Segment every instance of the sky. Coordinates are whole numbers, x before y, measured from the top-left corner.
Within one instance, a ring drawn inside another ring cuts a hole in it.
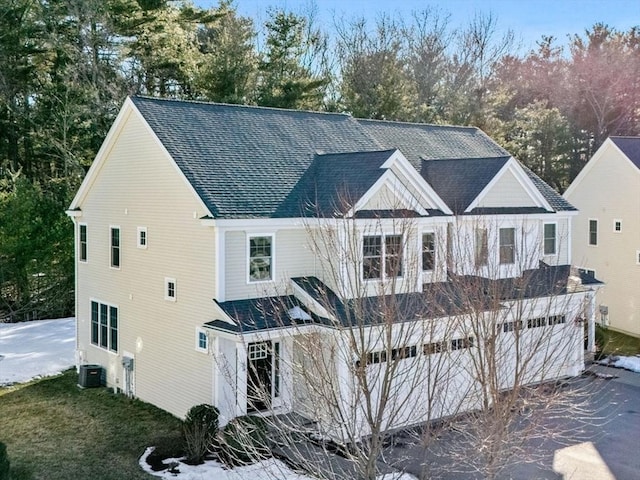
[[[640,26],[640,0],[440,0],[234,0],[239,12],[243,15],[253,17],[259,24],[265,20],[268,6],[283,7],[294,12],[301,12],[311,2],[315,1],[319,17],[326,29],[331,30],[334,17],[346,19],[363,16],[373,20],[381,13],[397,13],[407,17],[412,11],[421,10],[428,6],[450,14],[451,25],[455,27],[465,25],[477,12],[490,13],[497,17],[498,27],[504,30],[512,29],[521,43],[521,48],[526,52],[535,47],[538,40],[544,35],[554,35],[562,45],[567,42],[567,34],[583,34],[585,30],[599,22],[604,23],[619,30],[625,31],[634,26]],[[195,4],[205,8],[218,5],[218,0],[193,0]]]

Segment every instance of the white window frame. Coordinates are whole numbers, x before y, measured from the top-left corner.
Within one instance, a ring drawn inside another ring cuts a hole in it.
[[[275,239],[275,233],[259,233],[253,234],[254,233],[247,235],[246,246],[246,280],[247,284],[256,284],[273,282],[275,278],[275,271],[276,253],[275,248],[276,244]],[[258,238],[264,238],[271,238],[270,277],[267,279],[251,279],[251,239]]]
[[[147,227],[137,227],[137,247],[141,249],[147,249],[148,247],[148,234]],[[142,243],[142,236],[144,233],[144,243]]]
[[[596,273],[595,269],[590,268],[586,267],[578,266],[576,267],[579,272],[584,272],[585,274],[589,274],[590,271],[592,275],[595,279],[596,277]]]
[[[89,306],[89,323],[90,327],[89,332],[89,342],[91,346],[95,347],[114,355],[118,355],[120,344],[120,327],[121,319],[119,306],[90,297]],[[100,341],[101,335],[100,312],[100,306],[103,305],[107,308],[107,347],[102,346]],[[98,303],[98,317],[97,321],[98,333],[98,338],[97,343],[93,343],[93,320],[92,303]],[[112,308],[116,310],[116,343],[117,341],[116,349],[112,349],[112,341],[111,330],[112,332],[111,311]]]
[[[360,240],[360,253],[361,257],[360,278],[366,282],[387,281],[391,279],[403,279],[404,277],[406,267],[405,263],[406,259],[405,249],[406,249],[404,234],[400,233],[395,233],[390,231],[377,234],[362,234]],[[364,276],[364,237],[380,237],[381,241],[380,268],[380,277],[366,278]],[[400,255],[400,275],[393,277],[387,276],[387,240],[386,242],[387,237],[400,237],[400,244],[401,248]],[[422,237],[420,237],[420,253],[422,246]]]
[[[474,265],[477,269],[485,267],[489,264],[489,230],[484,227],[476,227],[474,230]]]
[[[87,223],[78,223],[78,261],[82,263],[88,263],[88,227]],[[85,230],[84,253],[84,257],[83,259],[82,250],[83,243],[82,240],[82,235],[81,233],[83,226]]]
[[[587,241],[588,239],[588,246],[598,246],[599,227],[598,223],[599,225],[598,219],[594,218],[589,218],[587,228],[588,226],[587,232],[588,236]],[[591,243],[591,222],[595,222],[595,243]]]
[[[108,233],[109,236],[108,240],[109,250],[109,262],[110,268],[116,270],[120,270],[122,263],[122,228],[118,225],[110,225]],[[118,265],[116,266],[114,265],[113,250],[114,247],[112,243],[113,238],[112,234],[115,229],[119,230],[118,231]]]
[[[498,257],[498,265],[515,265],[517,262],[517,246],[518,242],[517,233],[517,229],[513,226],[502,226],[498,228],[498,247],[497,251]],[[513,244],[509,245],[512,247],[513,255],[512,261],[507,262],[503,262],[501,256],[501,250],[503,246],[501,242],[501,230],[513,230]]]
[[[164,294],[165,292],[164,298],[165,300],[175,302],[177,299],[177,283],[175,278],[165,277],[164,282]],[[170,295],[170,287],[171,283],[173,286],[173,295]]]
[[[427,230],[423,231],[420,240],[421,262],[421,267],[423,272],[430,273],[436,270],[437,255],[437,236],[434,230]],[[433,256],[432,267],[433,268],[427,269],[424,268],[424,255],[425,251],[424,246],[424,239],[426,235],[433,235],[433,248],[431,252]]]
[[[640,250],[636,250],[636,265],[640,265]]]
[[[620,219],[614,219],[613,222],[613,232],[617,234],[623,233],[622,232],[622,220]],[[619,224],[620,228],[618,229],[616,228]]]
[[[557,222],[543,222],[543,255],[548,256],[554,256],[558,255],[558,226]],[[553,252],[546,252],[546,243],[547,239],[545,230],[547,225],[554,225],[554,238],[553,236],[554,243],[553,248]]]
[[[201,327],[196,327],[195,332],[195,350],[204,353],[209,353],[210,337],[209,339],[208,331]],[[203,348],[200,344],[201,337],[205,339],[205,345]]]

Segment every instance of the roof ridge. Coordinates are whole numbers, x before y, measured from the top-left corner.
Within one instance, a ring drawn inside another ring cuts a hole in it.
[[[354,118],[353,116],[347,113],[339,112],[334,112],[300,109],[295,109],[265,106],[245,104],[237,104],[221,102],[213,102],[202,100],[181,99],[156,97],[145,95],[131,95],[130,99],[139,99],[170,103],[177,103],[192,104],[210,106],[218,106],[238,108],[244,108],[256,110],[266,110],[282,112],[300,113],[304,113],[324,115],[334,115],[349,118]]]
[[[495,155],[497,156],[466,157],[462,157],[440,158],[429,158],[419,157],[424,162],[429,162],[452,161],[475,160],[488,159],[508,159],[512,157],[511,155]]]
[[[403,126],[403,125],[412,126],[424,126],[436,128],[440,129],[441,128],[456,130],[472,130],[479,131],[484,133],[479,127],[475,126],[456,125],[448,124],[441,124],[421,122],[401,121],[396,120],[374,119],[355,117],[351,117],[360,122],[366,122],[388,124]]]
[[[364,150],[358,150],[342,152],[330,153],[322,153],[316,152],[315,155],[317,157],[323,157],[330,156],[334,157],[339,156],[345,156],[361,154],[381,153],[394,152],[400,149],[396,148],[390,148],[388,149]]]

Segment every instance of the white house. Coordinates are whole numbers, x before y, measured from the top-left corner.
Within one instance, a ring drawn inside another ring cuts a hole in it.
[[[296,412],[318,422],[329,434],[344,438],[347,425],[331,415],[330,408],[342,408],[359,433],[367,433],[359,390],[363,378],[369,379],[374,398],[384,387],[375,375],[392,360],[405,366],[389,381],[394,402],[408,404],[387,419],[386,428],[410,424],[478,406],[478,390],[468,368],[472,352],[485,348],[486,335],[501,334],[506,389],[516,360],[509,352],[515,335],[550,335],[544,348],[555,356],[538,355],[530,383],[579,373],[583,367],[584,320],[592,321],[594,279],[571,271],[571,221],[576,209],[478,129],[356,119],[348,115],[134,97],[127,99],[69,209],[76,230],[77,364],[99,364],[105,369],[107,385],[182,417],[195,404],[210,403],[220,408],[223,422],[248,412]],[[437,376],[428,366],[447,352],[449,387],[428,405],[421,396]],[[479,326],[489,319],[492,333],[483,333]],[[482,293],[471,304],[470,286]]]
[[[610,137],[603,143],[569,187],[563,196],[579,209],[579,214],[574,218],[572,244],[574,263],[584,270],[596,275],[605,285],[598,294],[598,319],[603,325],[630,335],[640,336],[640,137]]]

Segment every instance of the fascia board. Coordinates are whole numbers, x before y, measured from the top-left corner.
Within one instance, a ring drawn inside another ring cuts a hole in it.
[[[168,151],[159,139],[144,117],[137,108],[131,99],[127,98],[124,103],[87,174],[69,208],[71,210],[79,207],[91,187],[114,146],[118,137],[131,115],[135,114],[142,122],[147,132],[154,140],[165,156],[170,162],[187,187],[192,193],[208,216],[213,217],[211,212],[202,200]]]
[[[409,161],[405,157],[400,150],[396,150],[388,160],[382,166],[390,169],[393,166],[397,166],[399,170],[403,175],[407,182],[418,192],[424,197],[424,200],[433,205],[446,214],[454,214],[447,205],[439,196],[428,182],[420,175]]]
[[[578,186],[589,173],[594,166],[605,154],[606,150],[612,147],[624,157],[626,158],[626,156],[615,144],[610,138],[607,138],[594,154],[590,160],[585,165],[564,193],[563,197],[568,200],[571,196]]]
[[[466,213],[470,212],[479,205],[482,200],[495,186],[500,179],[509,171],[513,174],[516,179],[536,205],[551,211],[553,210],[540,191],[535,186],[531,180],[514,158],[510,157],[503,166],[464,211]]]
[[[76,210],[82,202],[88,191],[93,184],[99,171],[108,155],[114,146],[116,140],[133,110],[133,103],[130,98],[127,98],[120,110],[108,132],[102,144],[70,205],[69,210]]]

